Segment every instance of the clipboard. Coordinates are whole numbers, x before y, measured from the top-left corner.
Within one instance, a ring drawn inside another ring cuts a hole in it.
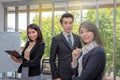
[[[10,55],[15,56],[13,57],[24,59],[24,57],[17,52],[12,50],[6,50],[5,52],[9,54]]]

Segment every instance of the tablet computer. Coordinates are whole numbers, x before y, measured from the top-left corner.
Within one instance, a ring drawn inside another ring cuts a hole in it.
[[[17,52],[13,50],[6,50],[5,52],[9,53],[8,54],[13,56],[17,58],[25,58]]]

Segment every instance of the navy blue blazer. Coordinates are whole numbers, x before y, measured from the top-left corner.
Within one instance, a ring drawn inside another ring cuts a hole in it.
[[[77,80],[102,80],[103,74],[104,74],[104,70],[106,65],[106,57],[104,49],[100,46],[97,47],[93,49],[83,56],[82,63],[82,67],[83,69],[80,76],[78,76]],[[78,67],[77,69],[78,65],[75,69],[73,69],[75,74],[77,74],[78,70]]]
[[[41,59],[44,53],[45,43],[43,42],[37,42],[31,50],[30,53],[30,60],[29,61],[25,60],[23,60],[23,64],[21,64],[18,70],[19,73],[21,73],[22,69],[22,67],[28,67],[29,69],[28,77],[29,76],[34,76],[42,74],[41,73],[40,66],[41,62],[40,64],[41,60]],[[24,52],[28,46],[30,42],[29,40],[26,44],[26,45],[22,53],[22,56],[24,56]]]

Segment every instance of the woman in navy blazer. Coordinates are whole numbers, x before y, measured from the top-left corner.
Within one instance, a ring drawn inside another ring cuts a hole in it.
[[[40,64],[43,54],[44,54],[44,50],[45,44],[43,41],[42,34],[39,28],[36,24],[30,24],[29,26],[28,24],[27,31],[27,36],[29,40],[28,42],[27,40],[24,50],[22,51],[22,55],[25,59],[24,60],[20,60],[15,57],[11,56],[12,59],[16,62],[21,64],[18,70],[18,72],[21,72],[21,80],[39,80],[41,79],[40,75],[41,73],[40,66],[41,62]]]
[[[106,57],[105,52],[102,46],[102,44],[98,30],[96,26],[93,22],[87,21],[84,22],[82,22],[79,29],[80,37],[84,45],[85,46],[81,49],[76,48],[72,53],[72,62],[71,64],[73,68],[74,72],[75,75],[79,77],[75,78],[77,79],[73,78],[73,80],[102,80],[102,78],[103,76],[106,63]]]

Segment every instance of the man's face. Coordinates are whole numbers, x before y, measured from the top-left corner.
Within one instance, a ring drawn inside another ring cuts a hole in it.
[[[70,33],[72,30],[73,25],[73,21],[72,18],[68,17],[69,18],[64,17],[66,18],[63,18],[62,24],[61,24],[63,29],[66,33]]]

